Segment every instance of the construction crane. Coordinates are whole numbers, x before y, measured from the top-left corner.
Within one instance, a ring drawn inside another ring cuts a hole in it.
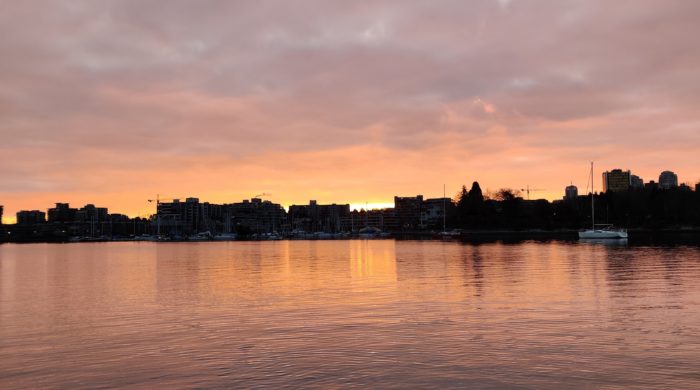
[[[273,195],[271,193],[267,193],[263,192],[263,193],[258,194],[253,197],[253,199],[261,199],[263,197],[268,197]]]
[[[157,193],[156,199],[150,199],[146,200],[150,203],[151,203],[155,202],[156,204],[157,205],[161,203],[163,201],[171,201],[181,199],[183,198],[160,198],[158,194]]]
[[[545,189],[541,189],[531,188],[527,184],[526,188],[521,188],[520,191],[526,192],[527,200],[530,200],[530,192],[533,191],[531,192],[545,191]]]

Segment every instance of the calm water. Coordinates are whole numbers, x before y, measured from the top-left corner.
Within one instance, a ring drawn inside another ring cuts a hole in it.
[[[634,247],[571,243],[537,243],[465,245],[455,242],[323,241],[200,243],[132,243],[0,245],[0,388],[105,388],[110,387],[165,388],[424,388],[428,387],[517,388],[661,388],[700,388],[700,250],[696,247]]]

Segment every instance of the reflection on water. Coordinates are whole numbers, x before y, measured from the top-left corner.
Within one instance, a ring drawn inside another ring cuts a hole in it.
[[[603,245],[607,246],[614,247],[628,246],[629,244],[628,239],[581,239],[578,241],[584,244],[592,244]]]
[[[196,243],[131,243],[2,245],[0,253],[0,388],[184,387],[325,387],[477,387],[561,388],[569,387],[700,388],[700,249],[688,247],[635,247],[597,243],[537,243],[468,245],[443,242],[353,240]]]

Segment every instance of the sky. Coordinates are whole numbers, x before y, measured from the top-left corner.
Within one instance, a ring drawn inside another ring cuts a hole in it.
[[[155,212],[146,199],[195,197],[217,203],[234,202],[268,192],[268,199],[285,205],[309,202],[372,205],[392,204],[394,195],[440,197],[446,185],[448,197],[477,179],[484,190],[532,187],[531,197],[553,199],[563,196],[564,187],[572,183],[585,193],[590,161],[595,161],[598,190],[602,171],[620,167],[649,180],[657,180],[661,170],[674,170],[682,182],[700,182],[700,1],[571,1],[481,0],[467,1],[220,1],[198,0],[41,1],[25,0],[0,2],[0,200],[8,223],[19,209],[46,209],[57,201],[79,206],[90,203],[133,216]]]

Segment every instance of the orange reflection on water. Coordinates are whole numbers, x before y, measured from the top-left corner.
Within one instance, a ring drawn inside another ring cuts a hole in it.
[[[349,240],[341,241],[222,242],[218,243],[113,243],[53,245],[0,245],[0,387],[155,387],[265,387],[269,388],[292,387],[341,387],[351,381],[362,387],[376,387],[378,377],[388,385],[434,387],[446,378],[494,387],[592,387],[591,372],[602,382],[658,388],[672,380],[681,387],[697,388],[697,375],[700,274],[700,252],[691,248],[619,248],[577,243],[466,244],[441,242]]]
[[[350,257],[349,262],[351,278],[357,281],[363,281],[375,283],[395,283],[397,279],[396,264],[396,253],[394,241],[384,242],[380,242],[369,240],[356,240],[354,241],[348,241],[350,248]]]

